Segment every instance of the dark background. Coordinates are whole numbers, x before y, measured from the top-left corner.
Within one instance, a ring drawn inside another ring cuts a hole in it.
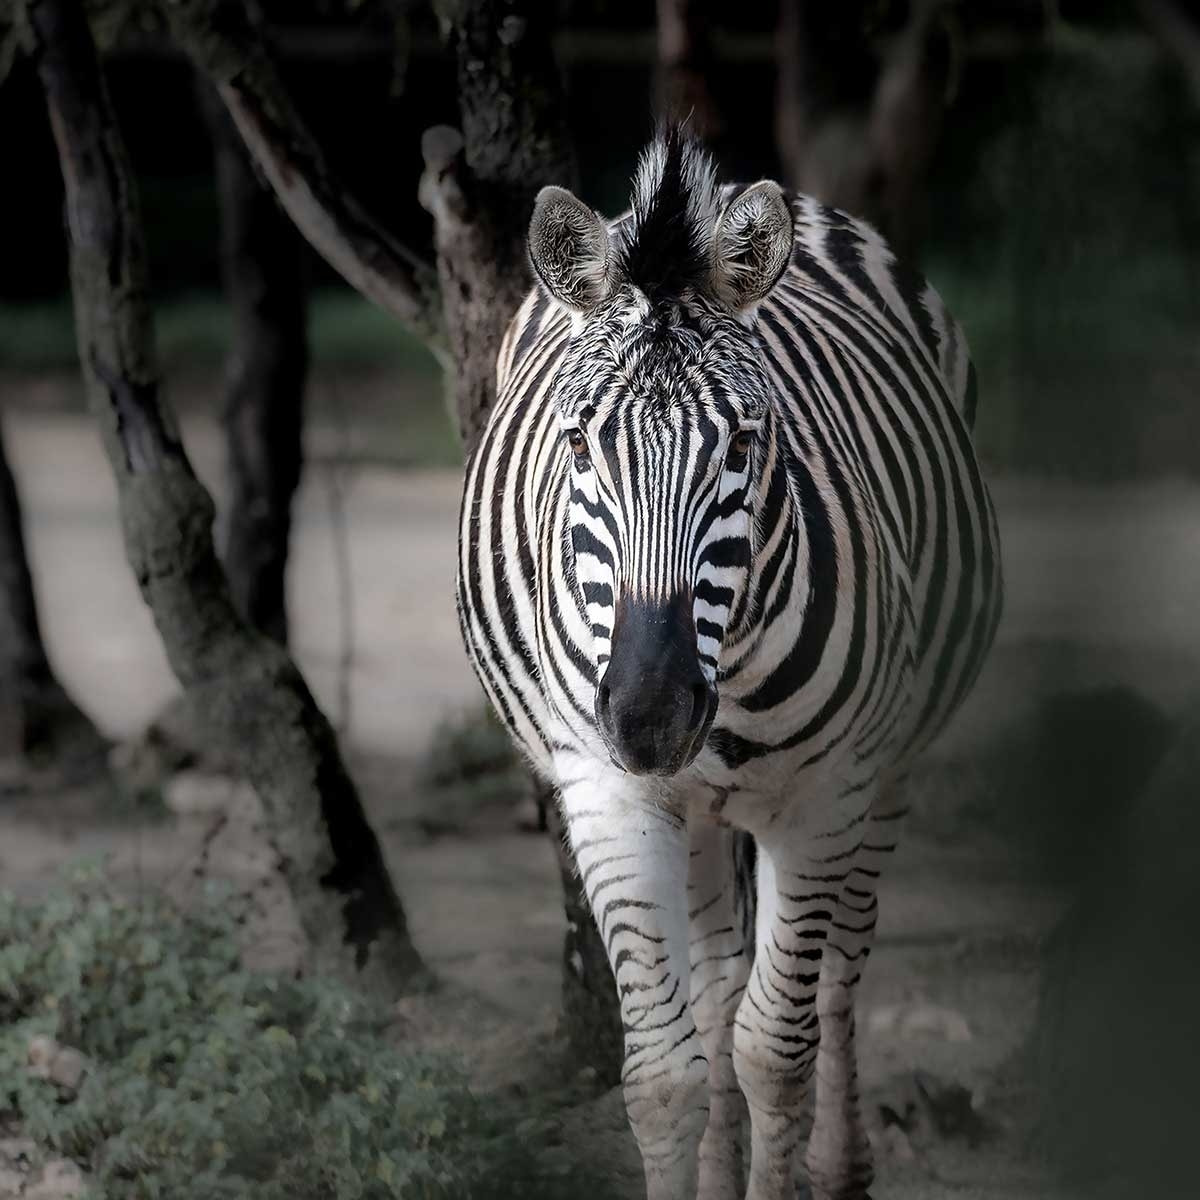
[[[1056,26],[1042,3],[975,3],[952,6],[957,58],[953,95],[922,200],[922,264],[967,326],[983,380],[981,443],[986,458],[1005,467],[1109,478],[1152,471],[1195,469],[1199,436],[1190,386],[1196,375],[1197,246],[1200,241],[1197,146],[1198,105],[1181,70],[1149,34],[1133,4],[1079,2],[1059,6]],[[408,45],[398,52],[391,30],[365,10],[356,21],[290,6],[278,34],[297,102],[336,166],[377,213],[415,245],[428,245],[431,224],[416,199],[422,129],[455,119],[454,71],[429,10],[419,5],[410,11]],[[124,30],[108,55],[112,88],[139,177],[156,294],[168,307],[217,289],[217,216],[208,133],[198,110],[192,66],[158,38]],[[609,214],[624,207],[631,164],[653,127],[653,9],[613,3],[562,4],[558,44],[586,199]],[[60,358],[67,328],[61,186],[40,99],[29,66],[19,64],[0,94],[0,133],[12,172],[0,196],[0,299],[11,331],[14,306],[45,308],[45,328],[0,340],[0,356]],[[714,44],[719,65],[708,82],[723,126],[712,140],[725,178],[781,177],[774,122],[776,11],[771,3],[730,6],[719,14]],[[903,6],[882,5],[873,33],[883,38]],[[337,290],[341,282],[310,254],[317,287]]]

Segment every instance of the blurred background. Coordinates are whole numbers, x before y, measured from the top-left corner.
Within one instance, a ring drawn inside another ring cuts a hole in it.
[[[872,220],[936,285],[968,332],[981,383],[976,442],[1000,512],[1008,597],[997,647],[974,696],[920,773],[910,835],[883,890],[880,935],[860,1013],[866,1095],[885,1197],[1194,1196],[1187,1150],[1195,1117],[1200,971],[1196,942],[1200,706],[1200,10],[1185,0],[892,0],[742,4],[565,0],[546,7],[584,199],[609,216],[624,209],[634,164],[659,111],[687,111],[729,180],[773,177]],[[149,9],[94,5],[93,26],[140,190],[164,383],[195,468],[217,500],[217,537],[240,609],[255,626],[287,643],[341,741],[395,877],[416,943],[452,999],[404,1002],[404,1039],[463,1056],[482,1090],[546,1092],[569,1169],[583,1169],[575,1127],[612,1131],[602,1158],[619,1194],[639,1194],[618,1103],[586,1074],[561,1095],[530,1064],[556,1062],[565,920],[554,848],[542,832],[531,788],[488,719],[458,638],[452,587],[462,452],[443,366],[418,338],[343,282],[294,229],[250,163],[212,90]],[[102,858],[118,886],[170,890],[207,854],[244,895],[272,874],[230,817],[239,785],[191,724],[123,551],[114,482],[83,398],[71,308],[61,175],[34,63],[17,53],[0,88],[0,136],[9,166],[0,190],[0,398],[7,471],[0,481],[0,885],[37,899],[64,865]],[[337,174],[384,224],[432,257],[434,223],[419,201],[422,131],[458,121],[458,84],[445,7],[404,0],[295,0],[266,6],[271,40],[294,103]],[[284,897],[257,914],[259,965],[288,964],[295,933]],[[22,1137],[32,1117],[0,1089],[0,1122]],[[29,1165],[0,1147],[0,1184]]]

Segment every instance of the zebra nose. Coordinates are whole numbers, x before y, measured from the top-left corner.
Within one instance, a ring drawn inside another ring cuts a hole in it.
[[[693,759],[702,745],[716,708],[716,693],[701,669],[689,599],[684,596],[668,607],[629,603],[621,605],[614,625],[611,657],[595,695],[595,716],[601,732],[615,759],[630,773],[672,775]]]

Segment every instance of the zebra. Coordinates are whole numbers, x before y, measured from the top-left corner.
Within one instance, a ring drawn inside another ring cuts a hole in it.
[[[997,521],[970,442],[977,388],[965,338],[934,289],[900,264],[872,226],[770,182],[718,186],[711,157],[679,128],[666,128],[641,155],[628,213],[610,224],[566,189],[548,186],[537,195],[527,241],[536,283],[509,326],[498,353],[496,406],[466,466],[456,595],[467,652],[490,700],[533,767],[557,789],[567,835],[616,980],[624,1032],[623,1092],[651,1200],[794,1198],[807,1103],[814,1105],[803,1165],[816,1200],[864,1198],[874,1173],[856,1085],[854,997],[876,924],[878,878],[896,843],[909,767],[973,685],[1002,610]],[[749,885],[739,842],[752,835],[757,863]],[[739,1147],[748,1109],[749,1167]]]

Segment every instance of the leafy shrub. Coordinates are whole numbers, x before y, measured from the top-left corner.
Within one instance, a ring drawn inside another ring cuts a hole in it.
[[[289,980],[245,970],[239,965],[232,904],[213,896],[198,913],[185,913],[162,898],[124,898],[93,871],[36,904],[0,894],[0,1118],[7,1110],[42,1147],[81,1162],[93,1175],[93,1193],[114,1200],[220,1200],[253,1196],[258,1200],[369,1200],[574,1195],[579,1186],[561,1152],[539,1150],[550,1134],[544,1117],[472,1095],[462,1070],[444,1057],[409,1051],[388,1041],[386,1014],[327,979]],[[69,1096],[25,1067],[30,1040],[40,1033],[84,1052],[91,1065],[77,1093]]]

